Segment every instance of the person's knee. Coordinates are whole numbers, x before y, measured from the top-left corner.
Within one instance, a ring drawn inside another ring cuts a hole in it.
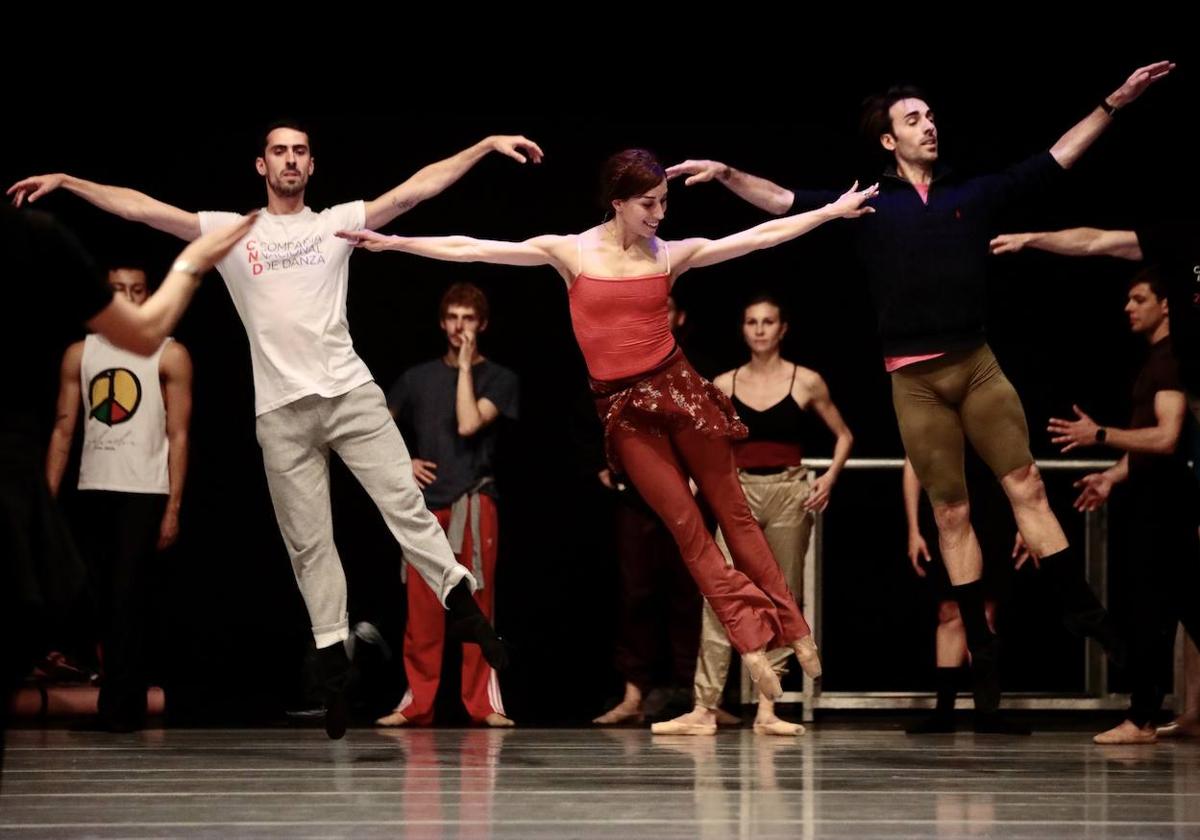
[[[1002,477],[1002,482],[1011,499],[1016,503],[1028,506],[1043,506],[1047,504],[1046,490],[1040,472],[1036,464],[1031,463],[1011,471]]]
[[[938,622],[940,626],[950,628],[962,625],[961,614],[957,603],[951,600],[940,602],[938,610]]]
[[[933,509],[936,524],[940,533],[944,535],[952,535],[964,533],[970,528],[970,508],[968,500],[936,504]]]

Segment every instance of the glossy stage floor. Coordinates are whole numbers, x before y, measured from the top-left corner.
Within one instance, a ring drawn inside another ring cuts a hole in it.
[[[1185,741],[1135,747],[1096,747],[1084,732],[1041,732],[1026,738],[970,735],[914,737],[858,727],[820,727],[799,738],[758,736],[748,729],[722,731],[716,738],[656,737],[644,729],[352,730],[344,740],[330,743],[319,730],[153,730],[127,735],[86,734],[60,730],[10,731],[0,796],[0,837],[441,838],[886,838],[977,837],[1031,838],[1200,837],[1200,743]]]

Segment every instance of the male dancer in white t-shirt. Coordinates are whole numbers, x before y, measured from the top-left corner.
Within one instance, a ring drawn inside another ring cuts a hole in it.
[[[342,642],[348,638],[345,576],[334,544],[329,493],[328,454],[335,451],[375,501],[408,561],[437,594],[450,613],[450,634],[479,644],[488,662],[498,670],[506,664],[505,648],[471,596],[477,582],[456,559],[413,478],[409,453],[387,409],[384,395],[353,348],[346,317],[349,244],[333,235],[339,229],[377,228],[452,185],[492,150],[519,160],[541,162],[541,148],[522,136],[491,136],[449,158],[424,167],[400,185],[373,200],[341,204],[316,213],[304,205],[304,191],[314,168],[308,132],[295,122],[279,122],[269,127],[255,167],[266,183],[268,203],[251,230],[218,265],[249,338],[255,388],[256,429],[275,512],[310,619],[318,654],[318,672],[326,703],[326,732],[335,739],[344,735],[349,664]],[[190,241],[235,219],[235,214],[187,212],[131,189],[102,185],[60,173],[24,179],[7,190],[18,206],[62,187],[101,209]]]

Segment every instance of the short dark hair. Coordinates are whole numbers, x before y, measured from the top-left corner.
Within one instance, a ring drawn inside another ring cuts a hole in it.
[[[122,270],[133,270],[141,272],[149,277],[150,273],[147,261],[140,257],[136,257],[116,256],[118,257],[108,259],[105,264],[106,272]]]
[[[863,101],[860,113],[860,131],[863,141],[874,148],[879,149],[879,138],[886,133],[892,133],[894,129],[889,112],[894,103],[911,98],[920,99],[928,103],[929,99],[923,90],[912,84],[897,84],[890,87],[885,91],[870,96]]]
[[[1160,300],[1167,300],[1169,286],[1159,266],[1153,265],[1142,268],[1128,282],[1127,289],[1131,291],[1134,287],[1140,284],[1148,285],[1153,294]]]
[[[489,317],[489,304],[485,293],[477,286],[469,282],[456,282],[450,286],[442,296],[439,306],[439,318],[444,319],[450,306],[454,305],[473,308],[481,324],[487,322]]]
[[[309,130],[308,126],[297,120],[289,118],[279,118],[269,123],[261,134],[258,153],[265,151],[271,133],[278,129],[291,129],[305,134],[311,151],[312,143],[312,135]]]

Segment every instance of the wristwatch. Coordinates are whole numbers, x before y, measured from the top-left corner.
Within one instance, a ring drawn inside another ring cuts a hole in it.
[[[1096,443],[1102,444],[1106,442],[1107,433],[1107,429],[1103,427],[1099,427],[1096,432],[1095,439]]]

